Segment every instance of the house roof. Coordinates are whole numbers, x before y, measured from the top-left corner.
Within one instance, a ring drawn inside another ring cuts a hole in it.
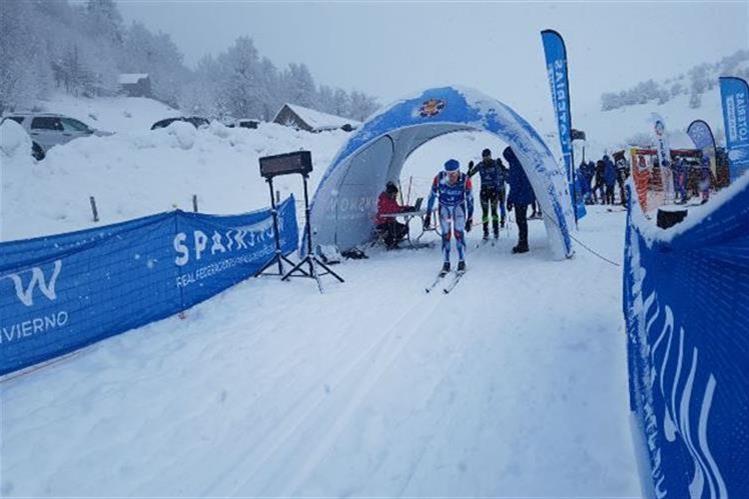
[[[120,74],[118,78],[119,84],[136,84],[142,79],[148,78],[149,75],[145,73],[129,73],[127,74]]]
[[[301,106],[287,103],[279,111],[273,121],[277,119],[284,107],[287,107],[295,113],[301,119],[315,131],[330,130],[338,129],[348,124],[355,128],[362,124],[355,120],[345,118],[338,116],[325,113]]]

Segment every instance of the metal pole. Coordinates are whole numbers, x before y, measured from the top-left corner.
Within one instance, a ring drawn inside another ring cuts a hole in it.
[[[318,287],[320,288],[320,292],[322,292],[320,281],[315,268],[314,261],[315,256],[312,252],[312,235],[310,219],[310,211],[308,195],[307,175],[303,175],[305,210],[305,222],[307,234],[307,256],[309,263],[310,275],[314,276],[318,283]]]
[[[275,201],[273,188],[272,177],[269,177],[267,180],[269,187],[270,196],[271,200],[271,212],[273,220],[274,227],[275,245],[275,253],[279,271],[280,276],[284,274],[283,270],[281,254],[280,239],[278,226],[278,222],[276,205]]]
[[[94,196],[90,196],[90,198],[89,198],[92,211],[93,215],[93,219],[94,223],[99,221],[97,208]]]

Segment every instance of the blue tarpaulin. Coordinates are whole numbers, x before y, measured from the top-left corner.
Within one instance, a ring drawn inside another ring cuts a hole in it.
[[[100,340],[169,316],[190,307],[259,272],[273,259],[275,248],[271,212],[267,209],[246,214],[230,216],[215,216],[174,211],[98,228],[53,236],[0,243],[0,374],[11,372],[78,349]],[[279,231],[283,254],[289,254],[298,248],[298,233],[294,201],[291,196],[279,206]]]
[[[630,208],[626,238],[624,284],[624,312],[627,324],[630,407],[636,423],[633,428],[641,466],[644,491],[650,497],[706,498],[749,497],[749,325],[749,179],[744,178],[710,200],[709,204],[690,211],[685,221],[667,230],[656,229],[643,217],[636,202]]]

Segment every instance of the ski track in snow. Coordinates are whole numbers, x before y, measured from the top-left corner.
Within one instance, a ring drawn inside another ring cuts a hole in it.
[[[467,274],[451,294],[423,292],[441,263],[438,247],[416,251],[372,251],[369,260],[348,262],[336,268],[348,282],[342,285],[324,276],[326,294],[321,296],[313,282],[302,278],[284,284],[271,276],[249,280],[188,311],[186,319],[172,318],[104,341],[72,359],[2,384],[2,492],[4,496],[90,495],[95,496],[510,496],[638,496],[639,486],[628,428],[625,342],[620,309],[620,270],[577,248],[576,257],[564,263],[550,260],[542,222],[530,221],[531,253],[512,256],[509,250],[516,241],[504,233],[495,246],[474,250],[480,231],[470,233]],[[620,260],[624,215],[595,208],[581,224],[580,238],[613,259]]]

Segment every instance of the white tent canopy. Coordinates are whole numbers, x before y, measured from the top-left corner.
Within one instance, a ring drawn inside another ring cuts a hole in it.
[[[572,207],[564,173],[539,134],[519,115],[502,103],[473,90],[454,87],[443,87],[424,91],[417,96],[399,101],[367,120],[338,153],[320,181],[311,206],[310,219],[316,244],[337,245],[342,251],[372,239],[377,196],[387,180],[397,180],[405,161],[414,150],[437,136],[458,131],[483,131],[494,134],[513,148],[527,175],[545,215],[545,223],[552,252],[555,258],[561,259],[573,255],[568,229],[573,219]]]

